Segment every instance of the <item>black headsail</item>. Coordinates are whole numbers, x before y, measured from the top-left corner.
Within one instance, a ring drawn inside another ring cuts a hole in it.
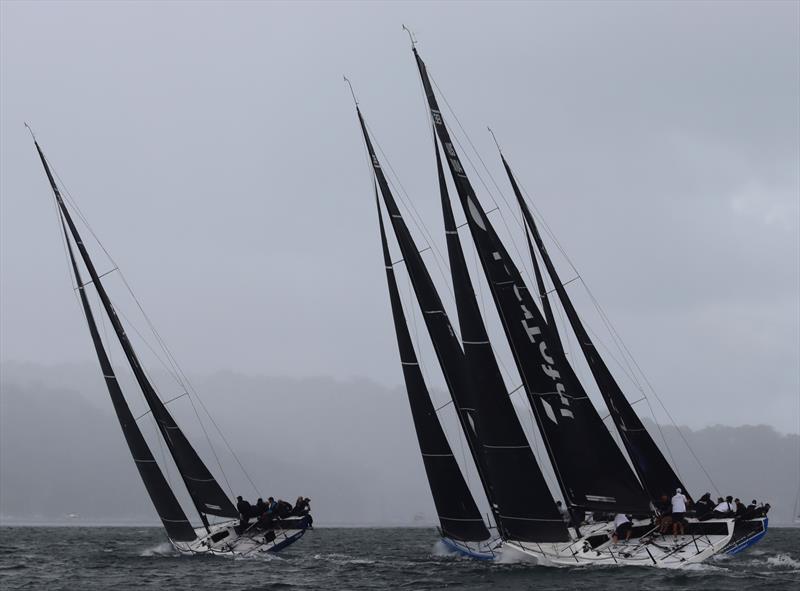
[[[516,197],[522,210],[524,219],[541,256],[568,319],[605,401],[636,471],[651,499],[656,501],[663,494],[672,495],[678,487],[686,490],[675,472],[642,423],[599,353],[578,315],[570,299],[545,246],[529,208],[519,188],[509,165],[501,152],[501,158]]]
[[[524,541],[564,541],[569,538],[566,528],[515,412],[498,366],[477,302],[458,234],[449,197],[437,141],[434,136],[437,169],[451,272],[464,352],[473,387],[476,391],[477,423],[481,448],[499,508],[501,533],[505,539]]]
[[[40,146],[35,142],[36,147],[57,202],[59,209],[74,240],[86,268],[95,287],[132,370],[163,437],[202,520],[207,525],[206,514],[228,517],[237,517],[238,513],[228,497],[221,488],[180,429],[150,383],[129,340],[66,206]]]
[[[648,512],[649,503],[638,481],[578,381],[572,379],[570,368],[533,299],[518,270],[477,199],[446,128],[423,61],[414,47],[414,52],[435,128],[446,154],[449,167],[475,244],[518,369],[565,499],[570,506],[596,510]]]
[[[72,268],[90,333],[109,394],[126,441],[139,473],[152,501],[169,537],[176,541],[191,541],[197,538],[192,527],[151,452],[124,397],[99,334],[92,310],[88,300],[72,247],[71,240],[62,217],[61,220]]]
[[[361,113],[357,106],[359,121],[376,180],[385,205],[423,317],[469,448],[495,520],[499,522],[500,518],[488,472],[478,438],[475,393],[470,384],[462,350],[437,291],[392,194],[374,149]]]
[[[462,541],[480,541],[488,539],[490,535],[451,449],[440,423],[423,378],[409,332],[398,289],[390,256],[376,186],[376,197],[381,241],[391,305],[405,383],[420,450],[443,535]]]

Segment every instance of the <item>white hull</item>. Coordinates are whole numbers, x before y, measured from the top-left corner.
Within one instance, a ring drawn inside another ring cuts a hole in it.
[[[592,565],[615,566],[645,566],[661,568],[682,568],[688,565],[702,562],[722,550],[731,540],[734,523],[733,519],[719,519],[700,522],[690,518],[687,522],[687,535],[678,536],[657,534],[654,528],[648,528],[649,522],[634,522],[634,527],[642,531],[639,536],[626,541],[621,540],[614,544],[610,537],[613,527],[612,523],[591,524],[581,528],[581,537],[562,543],[536,543],[512,541],[505,541],[502,546],[503,560],[527,561],[546,566],[585,566]]]
[[[253,527],[240,534],[236,531],[239,521],[235,520],[210,525],[209,531],[202,527],[195,530],[198,538],[190,542],[170,541],[175,549],[182,554],[187,555],[204,554],[219,555],[231,557],[247,557],[267,553],[275,553],[292,544],[304,535],[309,526],[306,520],[292,519],[293,529],[280,529],[280,521],[275,525],[275,529],[267,531],[257,531]],[[302,521],[298,527],[297,521]]]

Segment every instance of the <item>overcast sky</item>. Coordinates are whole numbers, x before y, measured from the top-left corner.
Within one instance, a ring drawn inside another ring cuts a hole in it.
[[[393,386],[402,382],[380,253],[370,178],[349,92],[341,77],[350,76],[368,122],[438,246],[444,249],[428,118],[403,22],[415,30],[423,59],[504,193],[509,195],[487,126],[492,125],[523,184],[674,416],[689,425],[765,423],[795,433],[800,419],[800,114],[799,3],[420,3],[2,2],[2,86],[0,360],[52,364],[96,361],[71,288],[51,196],[23,121],[29,121],[53,164],[181,363],[192,373],[228,369],[252,374],[362,376]],[[473,179],[488,210],[493,198]],[[565,280],[574,276],[559,258]]]

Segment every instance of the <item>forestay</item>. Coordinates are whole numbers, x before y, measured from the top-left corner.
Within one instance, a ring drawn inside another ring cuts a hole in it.
[[[62,198],[41,148],[36,142],[36,147],[55,196],[60,211],[69,228],[82,259],[120,343],[135,377],[152,412],[156,422],[194,503],[204,523],[207,524],[206,514],[228,517],[238,517],[238,512],[198,455],[161,401],[147,378],[143,369],[84,245]]]
[[[101,339],[74,254],[69,233],[65,224],[65,216],[60,192],[52,176],[39,146],[36,144],[41,159],[60,209],[59,217],[61,221],[72,269],[89,330],[103,376],[117,417],[129,449],[147,491],[169,537],[176,541],[192,541],[196,539],[194,530],[164,476],[142,434],[118,384],[117,378]],[[83,244],[70,218],[66,217],[72,236],[77,244]]]
[[[555,340],[514,263],[477,199],[446,128],[423,61],[414,47],[414,52],[436,132],[447,156],[447,161],[485,274],[547,450],[566,501],[570,506],[584,509],[649,513],[649,501],[622,454],[577,380],[559,348],[551,345]]]
[[[673,469],[646,429],[608,368],[580,319],[570,299],[545,246],[529,208],[523,197],[505,157],[501,153],[501,158],[516,197],[522,210],[526,225],[530,232],[537,247],[570,324],[620,435],[635,469],[651,500],[655,501],[665,494],[671,497],[677,488],[686,489]]]

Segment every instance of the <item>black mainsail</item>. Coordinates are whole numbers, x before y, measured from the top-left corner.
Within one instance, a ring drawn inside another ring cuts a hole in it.
[[[154,390],[144,371],[121,323],[61,195],[46,159],[38,143],[34,139],[36,148],[52,189],[60,212],[75,243],[131,368],[177,467],[180,474],[204,524],[208,526],[207,514],[233,518],[238,517],[238,513],[228,497],[203,462]]]
[[[476,298],[461,245],[451,205],[437,141],[434,136],[437,170],[451,273],[466,364],[476,393],[477,423],[481,452],[484,456],[500,519],[498,526],[504,538],[521,541],[541,542],[566,541],[569,537],[566,527],[517,417],[497,363]]]
[[[515,264],[505,248],[477,198],[456,151],[444,122],[423,61],[414,47],[414,53],[437,135],[445,151],[449,168],[502,323],[563,495],[569,506],[584,509],[649,513],[649,502],[642,488],[570,367],[559,347],[552,345],[556,341],[529,292]]]
[[[413,289],[447,386],[484,490],[497,523],[501,519],[490,482],[484,456],[480,451],[480,443],[478,439],[475,392],[471,387],[465,366],[464,355],[432,279],[421,257],[420,253],[397,205],[374,149],[361,112],[357,105],[356,110],[374,175],[386,208],[411,281]]]
[[[195,532],[157,463],[123,395],[107,353],[102,342],[77,264],[68,232],[62,216],[61,218],[62,227],[67,245],[69,257],[92,340],[109,394],[124,436],[141,478],[169,537],[177,541],[191,541],[197,539]]]
[[[421,454],[443,535],[460,541],[482,541],[491,537],[489,532],[449,445],[430,398],[416,355],[406,321],[390,255],[376,186],[376,199],[382,248],[393,317],[405,384]]]
[[[660,449],[650,435],[610,371],[590,337],[570,299],[545,246],[530,210],[520,190],[510,167],[502,152],[501,159],[523,214],[527,228],[532,236],[574,333],[607,406],[635,469],[651,500],[658,500],[664,493],[671,497],[677,488],[686,489]]]

